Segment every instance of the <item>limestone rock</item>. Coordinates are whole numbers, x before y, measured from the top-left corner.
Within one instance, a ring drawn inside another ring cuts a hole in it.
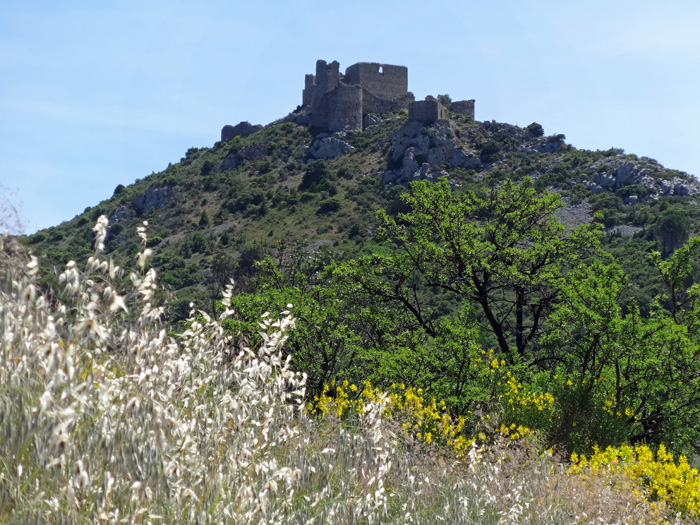
[[[327,160],[344,155],[354,150],[354,147],[344,140],[345,134],[343,133],[337,133],[330,136],[322,134],[318,136],[309,149],[309,153],[313,158]]]
[[[264,146],[256,144],[242,147],[237,154],[239,160],[244,160],[248,161],[257,159],[265,155],[267,152]]]
[[[152,186],[147,189],[145,193],[134,200],[134,205],[140,214],[144,214],[153,208],[160,209],[164,207],[168,201],[172,198],[173,194],[171,187],[167,186]]]
[[[263,128],[263,125],[251,125],[248,121],[243,121],[235,126],[227,125],[224,126],[221,131],[221,141],[227,142],[234,139],[237,136],[246,137]]]
[[[700,183],[694,180],[687,180],[674,175],[668,179],[663,179],[659,176],[665,170],[654,161],[649,159],[636,160],[628,156],[616,155],[602,159],[591,166],[588,171],[592,172],[591,181],[584,181],[592,192],[614,191],[620,188],[631,185],[638,185],[644,187],[647,191],[647,195],[643,199],[638,196],[628,196],[625,200],[625,204],[632,205],[642,200],[656,200],[661,196],[688,196],[700,194]]]
[[[222,164],[220,168],[220,171],[232,170],[237,168],[240,163],[239,159],[233,151],[227,155]]]
[[[375,125],[377,125],[381,123],[381,117],[377,115],[372,113],[369,113],[363,116],[363,126],[365,129]]]
[[[463,149],[455,148],[450,155],[448,159],[449,164],[454,168],[475,169],[479,167],[481,161],[474,154],[466,153]]]
[[[431,126],[427,127],[418,122],[409,121],[400,129],[395,138],[396,144],[392,157],[393,162],[404,157],[406,151],[411,147],[415,156],[423,157],[429,164],[438,165],[444,164],[456,146],[456,136],[449,120],[442,120]]]
[[[475,169],[481,165],[477,156],[464,150],[466,145],[457,136],[449,120],[440,120],[433,124],[427,126],[420,122],[409,120],[393,137],[395,146],[390,159],[397,168],[384,172],[382,179],[385,185],[406,184],[412,180],[435,180],[448,174],[439,167],[448,164],[454,168]]]
[[[109,218],[109,223],[112,224],[117,223],[123,221],[128,221],[134,217],[134,213],[129,206],[123,204],[118,207],[111,215]]]

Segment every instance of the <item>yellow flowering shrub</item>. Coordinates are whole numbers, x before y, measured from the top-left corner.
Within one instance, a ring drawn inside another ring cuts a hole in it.
[[[447,411],[446,403],[432,398],[426,399],[422,389],[393,384],[387,393],[373,387],[369,381],[365,381],[361,390],[346,380],[341,383],[334,381],[324,386],[321,395],[316,396],[307,405],[308,413],[322,417],[331,415],[341,418],[353,413],[361,413],[365,403],[386,395],[388,402],[384,416],[401,422],[402,426],[417,439],[428,444],[437,443],[446,445],[454,451],[458,457],[464,457],[475,440],[464,437],[465,417],[452,418]]]
[[[573,453],[571,457],[572,464],[569,469],[569,473],[583,476],[603,470],[622,473],[639,483],[640,490],[644,490],[648,498],[653,501],[663,501],[694,518],[700,517],[700,478],[696,469],[691,468],[686,457],[681,455],[676,462],[674,456],[667,451],[664,445],[660,445],[656,454],[646,445],[623,445],[619,447],[609,447],[601,451],[596,445],[590,458]]]
[[[501,418],[509,423],[510,428],[514,424],[518,426],[525,425],[529,427],[544,430],[550,427],[556,415],[555,397],[548,392],[538,392],[532,386],[519,382],[511,372],[507,371],[502,384],[504,388],[500,397],[503,413]]]

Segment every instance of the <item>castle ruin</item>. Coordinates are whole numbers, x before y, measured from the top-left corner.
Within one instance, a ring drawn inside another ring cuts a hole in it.
[[[318,60],[316,64],[316,75],[306,75],[302,99],[303,104],[309,111],[311,125],[331,131],[362,130],[365,126],[364,119],[371,114],[376,114],[408,108],[409,104],[415,100],[413,94],[408,91],[408,72],[407,67],[374,63],[357,63],[347,68],[344,75],[339,72],[339,62],[334,61],[329,64],[323,60]]]
[[[341,75],[338,61],[334,61],[329,64],[323,60],[318,60],[316,64],[316,74],[306,74],[302,98],[302,107],[308,111],[310,124],[315,127],[326,129],[332,132],[341,131],[360,131],[367,127],[373,115],[404,109],[409,110],[409,119],[427,123],[433,122],[444,118],[447,110],[474,118],[474,100],[452,102],[447,109],[433,97],[428,97],[423,101],[416,101],[414,95],[408,91],[408,69],[404,66],[362,62],[350,66]]]
[[[365,62],[360,62],[348,67],[343,74],[337,61],[329,63],[323,60],[317,60],[315,74],[306,74],[302,97],[302,106],[286,119],[332,132],[347,131],[361,131],[367,127],[378,122],[380,114],[400,110],[408,110],[409,120],[429,124],[445,118],[447,110],[474,119],[474,100],[452,101],[447,108],[439,101],[430,95],[421,101],[416,101],[413,93],[408,91],[408,69],[404,66]],[[242,122],[235,126],[227,125],[221,130],[221,141],[229,141],[237,136],[246,137],[263,127],[259,125],[254,126],[247,122]]]

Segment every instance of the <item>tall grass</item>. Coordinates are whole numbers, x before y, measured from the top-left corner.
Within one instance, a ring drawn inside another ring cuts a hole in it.
[[[95,228],[95,252],[82,272],[71,261],[58,279],[62,286],[48,298],[37,289],[38,261],[33,256],[19,265],[8,241],[3,243],[0,300],[0,522],[21,523],[355,523],[652,523],[670,516],[663,506],[653,506],[619,478],[570,476],[551,454],[540,454],[534,441],[471,448],[464,460],[457,460],[448,450],[413,439],[398,421],[386,416],[386,395],[365,401],[361,411],[342,421],[331,414],[321,419],[308,414],[304,404],[306,378],[280,357],[286,334],[294,322],[289,312],[259,320],[265,343],[253,350],[223,330],[221,322],[233,313],[227,307],[216,319],[202,312],[191,312],[187,330],[177,338],[169,336],[163,323],[164,306],[155,303],[156,273],[147,267],[146,227],[138,229],[143,245],[127,291],[122,290],[122,271],[101,256],[108,221],[102,216]],[[223,305],[229,305],[231,286],[225,291]]]

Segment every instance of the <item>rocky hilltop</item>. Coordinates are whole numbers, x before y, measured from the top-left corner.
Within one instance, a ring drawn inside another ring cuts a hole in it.
[[[25,240],[34,250],[45,255],[46,268],[73,260],[87,259],[92,252],[92,224],[103,213],[111,220],[106,248],[117,261],[125,264],[138,250],[137,225],[149,220],[149,240],[160,275],[184,305],[212,296],[224,278],[237,277],[241,286],[253,273],[255,260],[300,240],[314,247],[327,245],[343,255],[373,249],[377,207],[395,214],[405,210],[401,195],[413,180],[446,178],[453,187],[485,192],[509,179],[533,178],[538,189],[560,193],[565,204],[559,218],[569,227],[594,220],[602,222],[609,233],[641,253],[662,245],[671,250],[675,242],[700,231],[700,218],[697,205],[700,183],[689,174],[666,168],[655,161],[613,148],[605,151],[585,151],[568,144],[562,133],[548,135],[537,122],[525,127],[475,119],[473,99],[454,102],[445,94],[418,101],[407,89],[407,68],[371,63],[354,64],[341,75],[337,63],[318,62],[316,74],[306,77],[301,106],[288,115],[266,126],[243,123],[223,127],[221,140],[209,148],[190,148],[180,161],[127,187],[119,185],[109,198],[63,224],[34,234]],[[644,259],[638,252],[633,258]]]

